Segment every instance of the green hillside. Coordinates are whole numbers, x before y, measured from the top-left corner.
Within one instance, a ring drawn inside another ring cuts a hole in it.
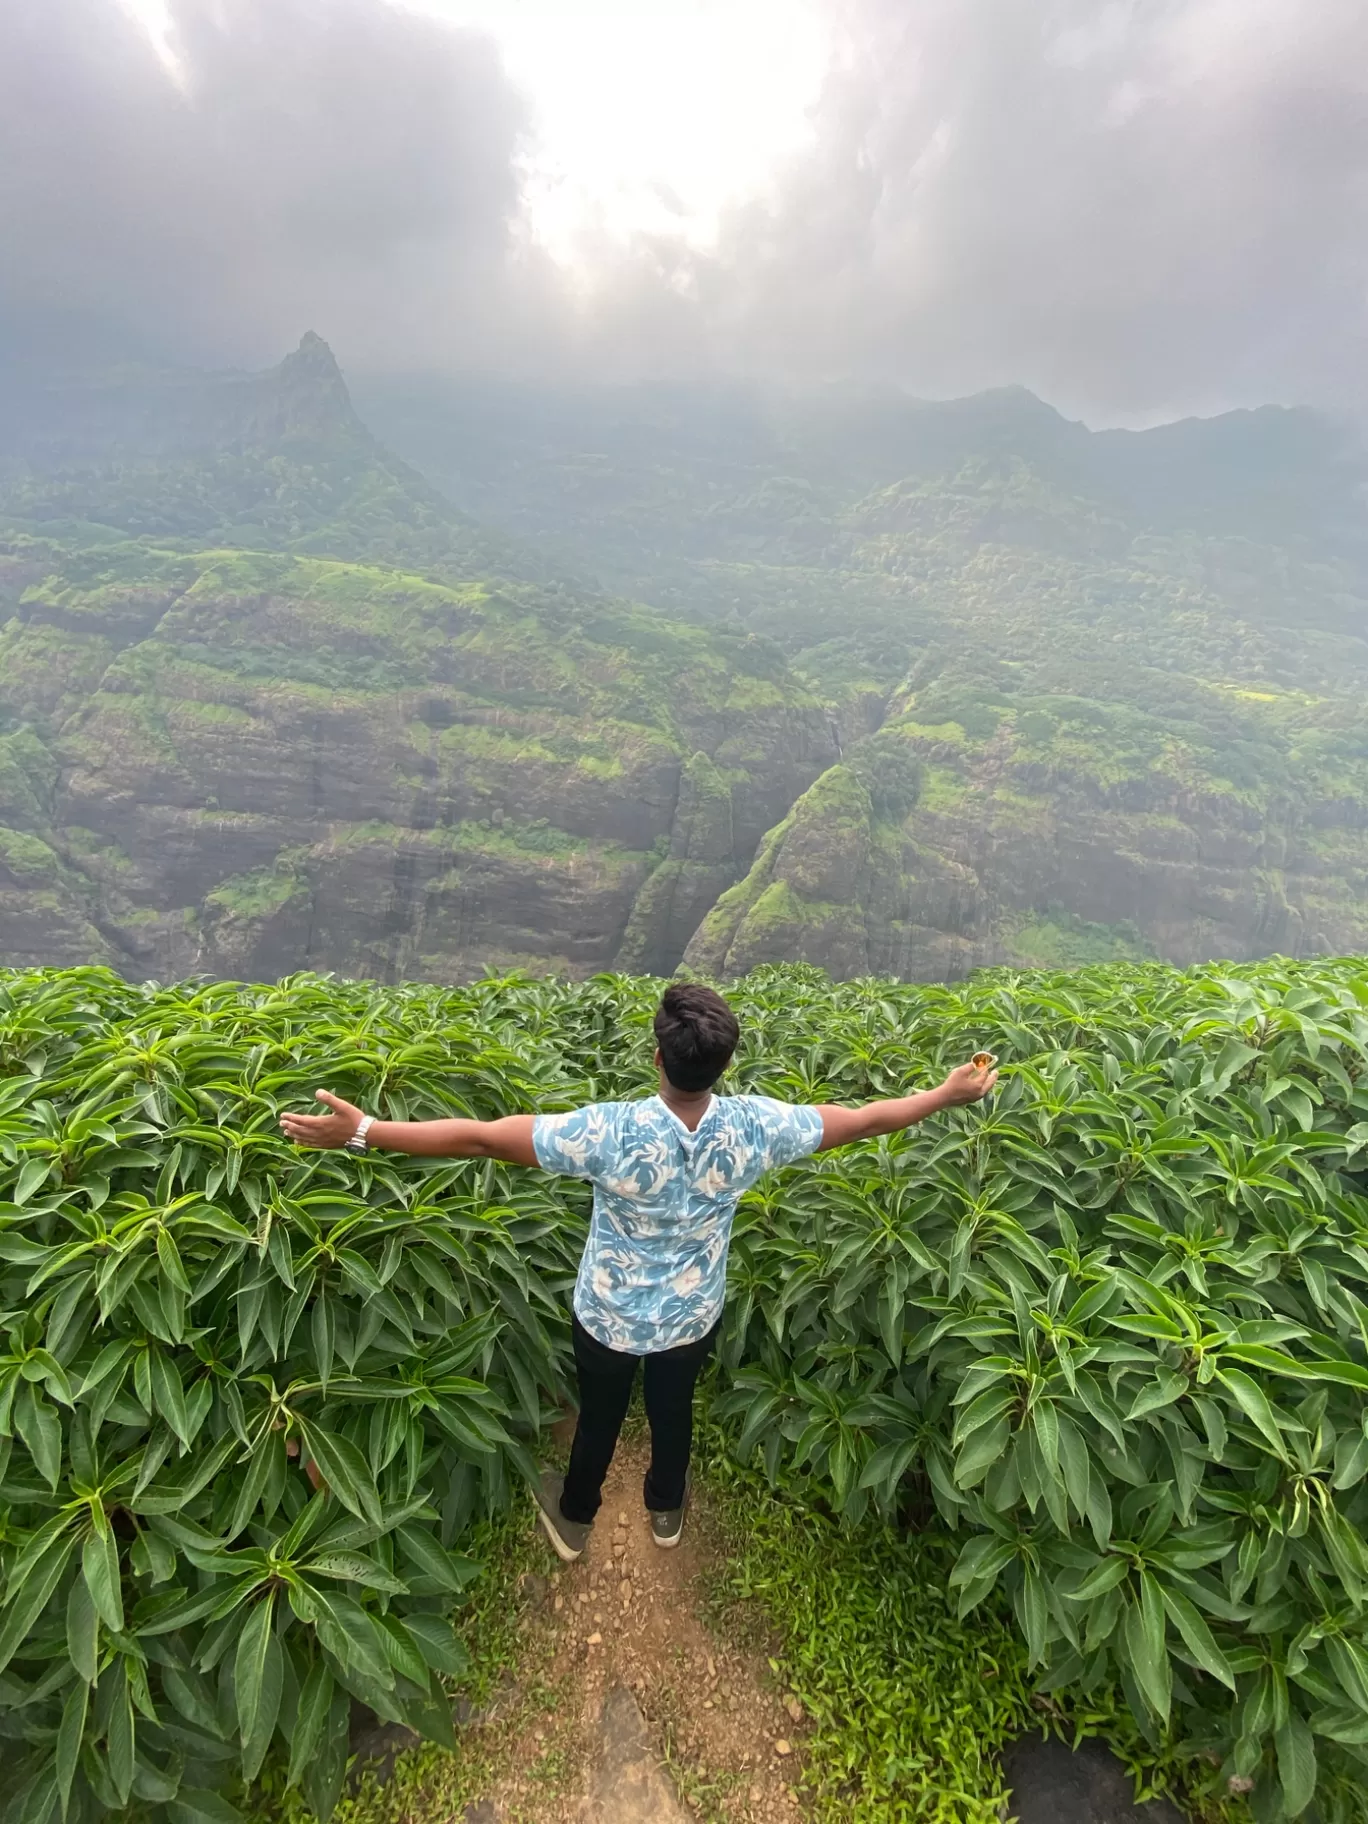
[[[416,398],[391,385],[365,395],[375,420],[458,499],[523,536],[678,614],[761,632],[783,647],[795,672],[828,707],[845,758],[859,774],[866,738],[906,744],[923,768],[915,805],[868,805],[835,779],[819,787],[772,832],[748,879],[717,907],[687,953],[701,967],[729,969],[789,958],[935,978],[1001,959],[1081,961],[1107,953],[1176,958],[1361,948],[1367,846],[1368,462],[1348,432],[1309,413],[1268,410],[1141,433],[1090,433],[1019,390],[948,403],[689,401],[652,396],[546,403],[486,394]]]
[[[831,751],[820,709],[764,645],[607,604],[573,604],[492,583],[457,586],[377,567],[246,551],[175,553],[139,543],[71,556],[50,546],[11,543],[7,557],[26,580],[0,639],[0,702],[9,714],[3,813],[12,823],[4,905],[8,955],[78,961],[93,953],[155,974],[174,968],[262,976],[308,961],[384,978],[463,974],[474,960],[595,966],[617,954],[630,920],[641,961],[655,963],[669,920],[637,902],[674,849],[706,855],[695,919]],[[714,782],[710,838],[690,783],[704,771]]]
[[[270,376],[205,386],[180,413],[93,413],[84,444],[11,462],[0,485],[0,923],[10,962],[107,960],[134,973],[272,974],[307,963],[385,978],[449,976],[516,964],[590,970],[624,956],[640,967],[672,967],[709,905],[748,863],[761,836],[836,754],[826,716],[772,643],[741,631],[683,623],[554,576],[540,560],[482,531],[376,443],[356,419],[330,353],[314,337]]]
[[[1272,409],[1142,433],[1089,433],[1020,391],[949,403],[522,396],[506,391],[370,385],[362,402],[403,461],[360,420],[328,347],[312,335],[276,369],[260,376],[123,373],[6,393],[0,425],[0,931],[15,962],[106,960],[134,973],[269,974],[303,964],[377,975],[463,976],[486,966],[739,970],[776,959],[948,979],[982,963],[1307,954],[1366,947],[1368,563],[1362,456],[1328,420]]]

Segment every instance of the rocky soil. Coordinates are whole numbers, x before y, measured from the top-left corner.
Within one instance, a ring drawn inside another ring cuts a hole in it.
[[[554,1709],[506,1749],[506,1769],[482,1802],[489,1824],[661,1824],[706,1815],[723,1824],[796,1824],[802,1815],[798,1795],[804,1723],[797,1701],[777,1686],[762,1655],[715,1635],[703,1616],[703,1588],[717,1539],[705,1505],[695,1506],[678,1549],[663,1551],[654,1545],[640,1497],[647,1448],[639,1441],[621,1447],[605,1488],[605,1504],[583,1559],[561,1568],[547,1548],[547,1571],[529,1625],[529,1644],[559,1700]]]

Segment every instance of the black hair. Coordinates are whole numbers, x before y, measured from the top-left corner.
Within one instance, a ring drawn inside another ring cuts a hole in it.
[[[698,983],[674,983],[665,991],[654,1019],[654,1030],[666,1078],[673,1087],[690,1093],[710,1088],[725,1069],[739,1041],[739,1026],[735,1015],[720,994]]]

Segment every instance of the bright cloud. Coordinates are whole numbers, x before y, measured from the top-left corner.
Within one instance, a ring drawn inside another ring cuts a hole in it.
[[[763,192],[785,159],[811,142],[811,115],[832,53],[828,23],[814,0],[596,0],[570,7],[562,0],[426,0],[432,11],[459,24],[484,30],[499,44],[509,74],[530,100],[533,138],[528,150],[529,205],[536,234],[560,257],[572,261],[602,235],[621,243],[640,231],[677,235],[701,246],[715,240],[723,209],[748,195]]]
[[[1368,9],[1358,0],[1058,0],[1046,7],[975,0],[290,0],[5,0],[0,10],[0,354],[60,335],[200,360],[266,361],[315,326],[351,365],[500,369],[525,375],[876,381],[940,395],[1018,381],[1094,421],[1134,420],[1274,398],[1368,408]]]

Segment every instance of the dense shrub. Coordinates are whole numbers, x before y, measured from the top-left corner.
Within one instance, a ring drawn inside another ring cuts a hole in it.
[[[1258,1814],[1361,1814],[1368,1725],[1368,1435],[1365,1430],[1368,1204],[1356,1173],[1368,1139],[1368,966],[1268,964],[1228,970],[1098,969],[1070,977],[988,975],[960,988],[829,982],[812,970],[763,970],[736,990],[746,1036],[732,1084],[818,1102],[894,1093],[987,1042],[1007,1066],[994,1102],[771,1179],[745,1201],[734,1252],[723,1408],[742,1452],[759,1450],[772,1477],[850,1519],[873,1507],[954,1529],[962,1611],[1004,1589],[1045,1688],[1120,1685],[1154,1743],[1188,1750],[1218,1790],[1250,1783]],[[276,1110],[322,1083],[399,1116],[557,1105],[649,1087],[650,981],[486,982],[464,990],[379,990],[299,978],[275,988],[140,988],[84,971],[0,977],[0,1302],[10,1347],[0,1369],[4,1595],[0,1613],[0,1725],[21,1746],[5,1759],[6,1814],[29,1824],[122,1810],[225,1820],[224,1787],[278,1753],[323,1811],[338,1787],[350,1697],[441,1738],[451,1725],[439,1678],[461,1662],[449,1615],[471,1566],[452,1550],[471,1514],[499,1505],[531,1459],[561,1373],[566,1293],[582,1235],[583,1190],[514,1171],[295,1154],[276,1137]]]
[[[558,1096],[554,1055],[545,1047],[514,1055],[476,996],[373,992],[302,981],[267,989],[141,990],[95,971],[6,977],[0,985],[1,1326],[9,1335],[0,1370],[4,1591],[0,1620],[0,1728],[28,1747],[0,1766],[5,1818],[16,1824],[143,1810],[219,1824],[235,1815],[220,1790],[256,1773],[274,1740],[317,1811],[327,1814],[341,1788],[351,1698],[440,1740],[452,1737],[440,1676],[462,1670],[463,1650],[448,1618],[475,1566],[448,1548],[472,1514],[506,1501],[512,1481],[529,1469],[546,1393],[557,1385],[564,1298],[581,1241],[576,1221],[533,1175],[464,1166],[424,1172],[380,1158],[296,1153],[276,1133],[277,1106],[306,1100],[319,1080],[403,1114],[485,1113]]]
[[[733,1256],[729,1358],[738,1371],[724,1406],[774,1476],[815,1473],[836,1510],[851,1516],[921,1494],[964,1539],[953,1577],[964,1613],[1004,1584],[1045,1689],[1120,1683],[1141,1726],[1206,1758],[1213,1787],[1249,1791],[1260,1818],[1300,1814],[1318,1791],[1322,1812],[1363,1815],[1368,1736],[1368,1438],[1365,1434],[1368,1203],[1354,1168],[1368,1139],[1368,965],[1265,965],[1229,972],[1120,968],[1054,977],[986,978],[962,991],[772,984],[767,1040],[789,1066],[769,1078],[775,1091],[813,1098],[883,1092],[988,1042],[1009,1064],[992,1105],[794,1172],[751,1197]]]
[[[852,749],[847,762],[868,791],[876,815],[900,821],[917,803],[922,791],[925,769],[910,739],[894,730],[884,729],[862,741]]]

